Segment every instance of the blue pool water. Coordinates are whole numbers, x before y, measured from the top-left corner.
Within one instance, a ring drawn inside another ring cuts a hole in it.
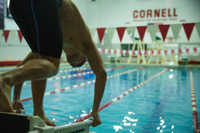
[[[102,121],[101,125],[95,128],[91,127],[90,130],[99,133],[161,133],[159,132],[168,133],[193,133],[193,127],[191,101],[191,94],[190,73],[189,69],[170,69],[150,81],[104,109],[99,113]],[[45,96],[44,99],[44,107],[46,116],[55,122],[58,126],[72,123],[90,112],[93,104],[94,90],[94,84],[91,84],[82,86],[61,92]],[[108,79],[106,85],[105,93],[100,106],[105,104],[142,82],[165,69],[163,68],[145,68],[140,70],[119,76]],[[48,81],[46,91],[49,92],[93,80],[95,80],[95,74],[87,74],[87,75],[57,80]],[[199,80],[200,78],[200,70],[193,70],[193,77],[197,108],[199,119],[200,117],[200,90],[199,88],[200,84]],[[21,99],[32,97],[31,90],[31,84],[27,85],[24,85],[21,95]],[[126,67],[106,72],[108,76],[135,69],[137,69],[132,67]],[[27,114],[32,115],[33,111],[33,100],[23,102]],[[54,77],[57,77],[79,73],[86,72],[92,70],[83,70],[79,71],[59,73]],[[111,68],[110,66],[105,68]]]

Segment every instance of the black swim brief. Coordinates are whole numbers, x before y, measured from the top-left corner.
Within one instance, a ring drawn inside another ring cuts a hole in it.
[[[10,0],[10,11],[15,21],[19,27],[22,33],[33,53],[38,53],[43,56],[48,56],[56,58],[60,58],[61,56],[63,44],[63,38],[61,26],[60,21],[59,7],[62,3],[62,0]]]
[[[59,8],[61,6],[62,2],[62,0],[57,0],[58,6]]]

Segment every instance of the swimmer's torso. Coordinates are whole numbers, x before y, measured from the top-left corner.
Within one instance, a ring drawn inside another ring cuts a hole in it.
[[[61,24],[63,35],[63,41],[65,42],[64,46],[69,45],[69,47],[71,47],[75,49],[81,53],[85,56],[92,45],[91,40],[92,40],[89,29],[85,23],[83,19],[81,14],[75,4],[70,0],[62,0],[62,4],[60,8],[59,7],[60,15]]]

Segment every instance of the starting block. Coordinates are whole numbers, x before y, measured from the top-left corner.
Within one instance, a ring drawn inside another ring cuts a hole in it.
[[[51,126],[47,126],[43,120],[40,117],[36,116],[29,115],[19,114],[10,113],[0,112],[0,126],[1,124],[0,132],[3,133],[43,133],[95,133],[89,131],[90,124],[94,121],[90,120],[89,120],[77,123],[70,124],[62,126],[57,126],[55,127]]]

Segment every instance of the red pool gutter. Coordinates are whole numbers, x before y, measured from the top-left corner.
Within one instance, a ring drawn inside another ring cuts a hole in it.
[[[22,61],[0,61],[0,66],[5,66],[16,65],[20,63]]]

